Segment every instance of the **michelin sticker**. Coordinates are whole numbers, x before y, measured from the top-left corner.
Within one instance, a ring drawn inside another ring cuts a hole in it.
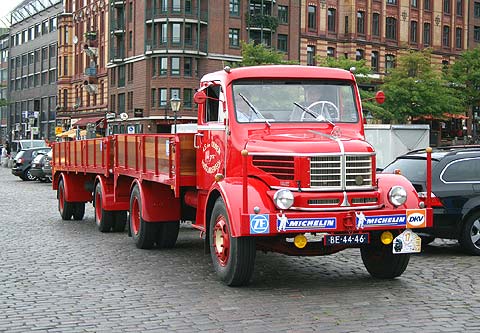
[[[250,234],[262,234],[269,233],[269,216],[267,215],[262,215],[250,214]]]
[[[364,216],[363,212],[357,213],[356,211],[356,225],[357,229],[362,229],[365,227],[388,226],[406,226],[406,216],[402,214],[403,215],[392,215],[370,216]]]
[[[281,216],[277,214],[277,231],[282,232],[282,231],[301,230],[315,230],[332,229],[336,229],[336,218],[300,218],[288,219],[285,214],[281,215]]]

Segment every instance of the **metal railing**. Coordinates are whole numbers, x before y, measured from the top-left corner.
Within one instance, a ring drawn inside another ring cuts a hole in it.
[[[166,50],[164,49],[177,50],[202,52],[207,53],[207,41],[200,41],[188,39],[176,38],[169,38],[162,38],[158,41],[152,41],[147,39],[145,42],[145,50],[146,52],[158,50]]]
[[[193,7],[190,9],[171,7],[170,6],[166,8],[154,7],[156,8],[147,8],[145,16],[146,20],[151,20],[165,18],[183,18],[196,19],[202,21],[208,21],[208,11],[203,11]]]

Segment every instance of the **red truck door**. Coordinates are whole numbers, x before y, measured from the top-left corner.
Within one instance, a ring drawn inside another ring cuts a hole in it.
[[[197,149],[197,188],[206,190],[210,188],[214,180],[215,175],[219,173],[225,176],[226,136],[225,112],[224,110],[225,100],[221,85],[212,85],[205,89],[207,98],[204,104],[199,106],[205,112],[200,112],[200,118],[198,121],[198,132],[195,142]]]

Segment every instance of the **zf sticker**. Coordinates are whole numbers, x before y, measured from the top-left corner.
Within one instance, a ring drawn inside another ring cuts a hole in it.
[[[406,214],[407,220],[407,228],[422,228],[426,227],[426,210],[424,209],[416,209],[414,210],[407,210]]]
[[[251,214],[250,217],[250,234],[268,234],[269,232],[269,216],[267,215],[259,215]]]

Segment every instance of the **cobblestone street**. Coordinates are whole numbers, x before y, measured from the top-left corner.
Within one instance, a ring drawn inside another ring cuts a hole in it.
[[[363,266],[358,250],[353,249],[325,257],[293,257],[258,252],[253,282],[249,287],[232,288],[222,285],[216,278],[209,256],[203,253],[203,244],[198,232],[186,226],[181,229],[176,248],[169,250],[138,250],[126,233],[100,233],[95,226],[92,206],[88,204],[84,221],[62,221],[57,210],[56,192],[51,189],[51,184],[23,181],[11,174],[9,169],[0,168],[0,208],[1,214],[0,267],[0,332],[170,332],[174,331],[243,332],[315,331],[328,332],[480,332],[478,287],[480,283],[478,257],[464,255],[455,241],[436,241],[420,255],[412,256],[407,270],[400,278],[385,281],[372,279]]]

